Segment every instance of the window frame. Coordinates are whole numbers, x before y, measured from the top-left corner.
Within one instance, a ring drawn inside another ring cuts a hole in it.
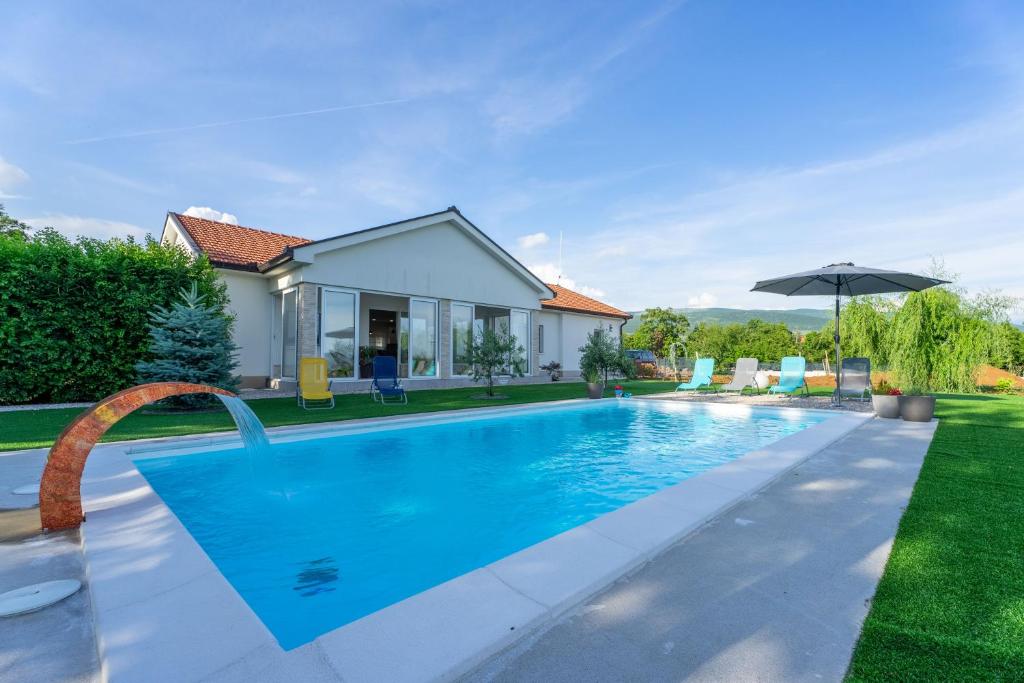
[[[469,333],[471,337],[476,334],[475,324],[476,322],[476,305],[473,303],[453,300],[451,303],[451,309],[449,329],[449,373],[452,378],[466,378],[472,376],[472,369],[463,374],[459,374],[454,371],[455,353],[455,340],[454,335],[455,327],[455,322],[454,309],[458,306],[470,308],[470,326]]]
[[[352,377],[329,377],[328,382],[351,382],[361,380],[359,369],[359,352],[361,327],[360,322],[361,303],[359,290],[332,286],[320,286],[318,290],[317,345],[317,356],[326,360],[325,350],[326,346],[325,341],[326,328],[324,322],[327,297],[327,293],[334,292],[354,295],[354,333],[353,344],[354,348],[353,373]]]
[[[441,379],[440,364],[440,304],[439,299],[427,297],[413,296],[408,296],[408,321],[409,326],[408,347],[406,351],[408,372],[406,379],[416,381]],[[413,342],[413,302],[429,303],[434,306],[434,319],[435,323],[434,338],[434,360],[436,367],[435,375],[425,375],[417,376],[413,374],[412,352]]]

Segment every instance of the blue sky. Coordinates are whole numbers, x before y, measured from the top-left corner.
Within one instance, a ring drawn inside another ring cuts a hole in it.
[[[5,39],[0,45],[0,200],[14,216],[74,233],[102,236],[159,232],[166,211],[202,207],[229,214],[242,223],[317,238],[457,206],[462,212],[547,280],[557,275],[559,233],[563,234],[563,282],[623,307],[709,305],[764,307],[827,306],[826,300],[749,293],[753,281],[848,259],[861,265],[920,270],[939,257],[971,292],[993,287],[1024,296],[1024,4],[980,2],[691,2],[568,3],[399,2],[363,3],[21,3],[5,6]]]

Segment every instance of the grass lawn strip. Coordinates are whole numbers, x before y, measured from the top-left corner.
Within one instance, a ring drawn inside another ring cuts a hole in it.
[[[308,411],[297,406],[294,398],[259,399],[247,402],[266,427],[272,427],[472,408],[491,407],[579,398],[585,397],[585,385],[578,382],[564,382],[497,387],[495,392],[505,395],[505,399],[483,400],[471,398],[482,393],[480,387],[418,391],[409,392],[409,405],[393,404],[384,406],[371,400],[369,393],[337,395],[335,409]],[[234,424],[226,411],[201,413],[133,413],[116,424],[102,437],[104,442],[207,433],[234,429]],[[82,410],[81,408],[14,411],[0,413],[0,451],[51,446],[59,432]],[[626,390],[638,395],[668,391],[677,386],[675,382],[641,381],[619,382]],[[606,395],[613,395],[610,387]]]
[[[848,677],[850,681],[1024,680],[1024,398],[987,396],[941,397],[938,412],[941,421],[895,539],[895,543],[852,660]]]

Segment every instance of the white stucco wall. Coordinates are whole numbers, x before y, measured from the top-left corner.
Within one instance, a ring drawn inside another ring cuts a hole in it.
[[[235,316],[233,336],[235,342],[239,347],[238,355],[240,363],[238,373],[244,377],[269,377],[269,353],[272,299],[269,292],[267,279],[259,275],[224,269],[217,269],[218,274],[226,284],[229,298],[228,308]]]
[[[578,372],[580,355],[579,348],[584,345],[588,334],[599,328],[608,331],[617,344],[619,337],[619,330],[622,320],[617,318],[608,318],[572,313],[558,313],[560,318],[561,356],[560,361],[565,372]]]
[[[193,245],[190,240],[183,231],[179,229],[175,222],[168,216],[165,222],[164,228],[161,237],[161,243],[170,246],[178,246],[193,254],[198,254],[198,250]]]
[[[415,295],[441,299],[450,299],[512,308],[539,309],[539,292],[506,266],[503,262],[450,222],[437,224],[315,255],[313,262],[280,278],[281,284],[301,281],[388,293]]]
[[[555,361],[562,363],[562,346],[561,323],[562,315],[555,312],[543,311],[537,314],[537,323],[544,326],[544,350],[539,355],[540,366]]]

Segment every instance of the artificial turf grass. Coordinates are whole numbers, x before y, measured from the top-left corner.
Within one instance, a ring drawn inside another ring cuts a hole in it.
[[[504,399],[479,400],[472,397],[482,393],[482,387],[409,391],[409,404],[391,404],[384,406],[371,400],[368,393],[337,395],[335,409],[308,411],[298,407],[293,397],[251,400],[247,402],[266,427],[270,427],[472,408],[490,407],[586,397],[585,385],[578,382],[550,383],[496,387],[495,391],[508,397]],[[169,412],[163,413],[136,412],[119,421],[101,438],[103,442],[206,433],[234,429],[234,423],[226,411],[196,413]],[[0,451],[6,451],[50,446],[60,431],[83,409],[71,408],[0,412]],[[618,381],[626,390],[638,395],[670,391],[678,383],[650,380]],[[613,390],[609,387],[606,394],[611,395]]]
[[[954,396],[940,398],[938,413],[941,420],[906,511],[900,523],[894,546],[852,659],[848,677],[849,681],[1024,680],[1024,398],[1020,397]]]

